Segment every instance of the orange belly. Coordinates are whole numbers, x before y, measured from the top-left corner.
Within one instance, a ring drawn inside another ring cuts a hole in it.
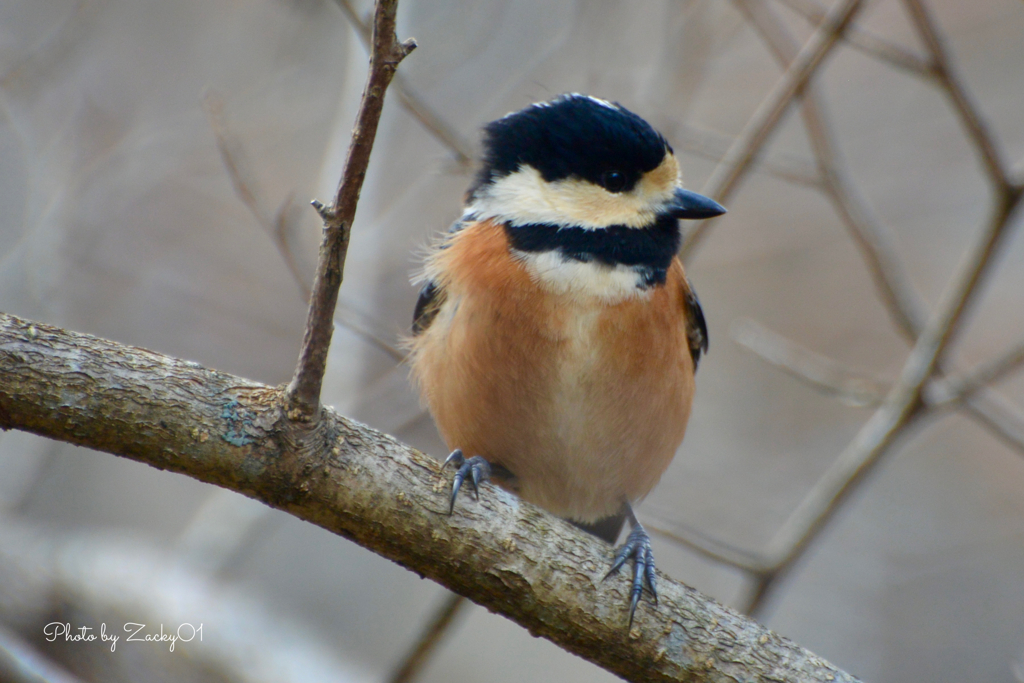
[[[432,256],[426,269],[447,295],[433,323],[413,340],[412,366],[422,394],[448,446],[504,466],[516,476],[514,487],[521,497],[565,518],[590,522],[616,513],[624,501],[638,501],[654,487],[682,442],[694,392],[693,365],[687,342],[682,265],[674,261],[665,285],[652,288],[643,295],[616,302],[574,293],[556,293],[531,276],[526,267],[509,252],[504,229],[487,222],[466,227]]]

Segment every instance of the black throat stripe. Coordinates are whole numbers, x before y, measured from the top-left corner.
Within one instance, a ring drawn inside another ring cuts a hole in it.
[[[539,224],[517,226],[505,225],[505,230],[512,248],[525,252],[536,252],[558,251],[564,258],[582,262],[596,262],[612,266],[621,265],[634,267],[642,277],[640,286],[645,288],[665,283],[668,268],[680,247],[681,235],[677,218],[662,215],[653,225],[642,228],[634,228],[618,225],[596,229]]]

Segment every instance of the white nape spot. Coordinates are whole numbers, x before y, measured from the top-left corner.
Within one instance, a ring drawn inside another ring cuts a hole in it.
[[[547,108],[552,106],[551,102],[545,101],[529,104],[524,110],[519,110],[511,111],[507,113],[498,120],[503,120],[520,113],[526,109],[538,109]]]
[[[580,94],[578,93],[571,94],[576,97],[583,97],[588,99],[597,104],[615,111],[620,111],[621,108],[615,104],[603,99],[598,98],[593,96]]]
[[[585,262],[565,257],[559,251],[533,252],[514,251],[515,257],[523,263],[532,278],[554,294],[601,299],[608,303],[615,303],[632,298],[646,298],[651,290],[643,287],[644,276],[634,266],[610,265],[597,262]]]

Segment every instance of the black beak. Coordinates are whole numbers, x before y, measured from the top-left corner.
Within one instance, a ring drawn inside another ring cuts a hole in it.
[[[677,187],[672,201],[667,208],[667,213],[678,219],[706,219],[725,214],[727,210],[715,201],[700,194]]]

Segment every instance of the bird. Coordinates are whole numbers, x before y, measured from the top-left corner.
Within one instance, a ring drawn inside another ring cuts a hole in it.
[[[668,141],[641,117],[615,102],[571,92],[511,113],[484,126],[481,166],[465,195],[464,212],[426,256],[409,340],[411,375],[451,454],[444,463],[456,467],[447,511],[452,514],[462,483],[468,479],[477,498],[481,482],[489,480],[614,545],[627,519],[632,530],[613,557],[606,579],[632,560],[633,574],[629,597],[629,629],[645,586],[656,604],[655,567],[650,537],[631,508],[654,487],[680,447],[690,414],[698,362],[708,350],[708,332],[702,308],[677,254],[682,240],[679,219],[706,219],[726,213],[716,201],[683,188],[678,160]]]

